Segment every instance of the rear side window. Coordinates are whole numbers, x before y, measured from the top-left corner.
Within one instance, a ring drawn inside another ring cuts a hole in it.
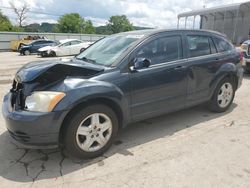
[[[213,54],[214,53],[216,53],[216,50],[214,44],[211,39],[211,38],[207,36],[189,35],[191,36],[187,36],[188,48],[188,57],[196,57]]]
[[[233,49],[233,47],[230,43],[225,40],[220,38],[214,37],[213,40],[215,44],[218,51],[219,52],[224,52],[229,51]]]
[[[151,64],[158,64],[171,61],[182,59],[182,49],[181,36],[170,36],[166,37],[161,37],[151,41],[147,43],[137,50],[136,54],[136,58],[147,58],[147,59],[151,60]]]

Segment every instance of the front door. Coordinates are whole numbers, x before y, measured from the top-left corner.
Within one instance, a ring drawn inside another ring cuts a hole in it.
[[[185,106],[187,87],[187,67],[186,65],[187,61],[183,57],[182,39],[181,35],[165,35],[154,37],[147,41],[135,50],[131,57],[131,60],[138,58],[145,58],[151,61],[151,65],[149,67],[139,70],[130,73],[131,91],[131,111],[133,120],[139,120],[179,109]]]

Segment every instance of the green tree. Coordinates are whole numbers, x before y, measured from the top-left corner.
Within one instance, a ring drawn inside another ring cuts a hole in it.
[[[68,33],[83,33],[84,25],[85,22],[83,18],[77,13],[69,13],[71,14],[66,14],[59,18],[58,23],[55,29],[53,30],[57,32]]]
[[[69,13],[71,14],[66,14],[59,18],[58,23],[53,29],[53,32],[71,33],[86,33],[90,34],[95,33],[95,29],[91,21],[89,20],[85,21],[78,13]]]
[[[94,34],[95,32],[95,27],[93,25],[91,20],[87,20],[85,23],[84,29],[84,33],[89,34]]]
[[[111,33],[117,33],[121,32],[130,31],[134,29],[132,24],[125,15],[120,15],[122,16],[117,15],[119,16],[112,16],[110,17],[107,25],[108,29],[110,32]]]
[[[7,16],[3,15],[0,11],[0,31],[13,31],[13,27]]]

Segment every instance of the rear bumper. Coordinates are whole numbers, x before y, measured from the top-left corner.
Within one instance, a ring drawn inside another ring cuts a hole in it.
[[[243,67],[239,64],[239,66],[237,67],[237,71],[238,83],[237,87],[238,85],[237,89],[238,88],[242,85],[243,76],[244,74],[244,70]]]
[[[62,124],[63,120],[67,113],[67,111],[61,111],[45,113],[36,112],[32,112],[21,110],[12,111],[10,105],[10,93],[4,97],[2,111],[6,124],[6,126],[12,139],[19,145],[23,147],[30,148],[35,148],[39,149],[44,148],[53,148],[58,146],[60,128]]]

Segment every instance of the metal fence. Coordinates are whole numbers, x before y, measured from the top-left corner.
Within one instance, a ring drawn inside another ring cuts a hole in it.
[[[52,40],[71,39],[79,39],[83,41],[95,41],[105,36],[106,35],[88,34],[81,34],[63,33],[46,33],[28,32],[0,32],[0,50],[2,51],[9,50],[11,49],[10,42],[10,41],[15,40],[19,40],[24,38],[28,36],[36,36],[45,37]]]

